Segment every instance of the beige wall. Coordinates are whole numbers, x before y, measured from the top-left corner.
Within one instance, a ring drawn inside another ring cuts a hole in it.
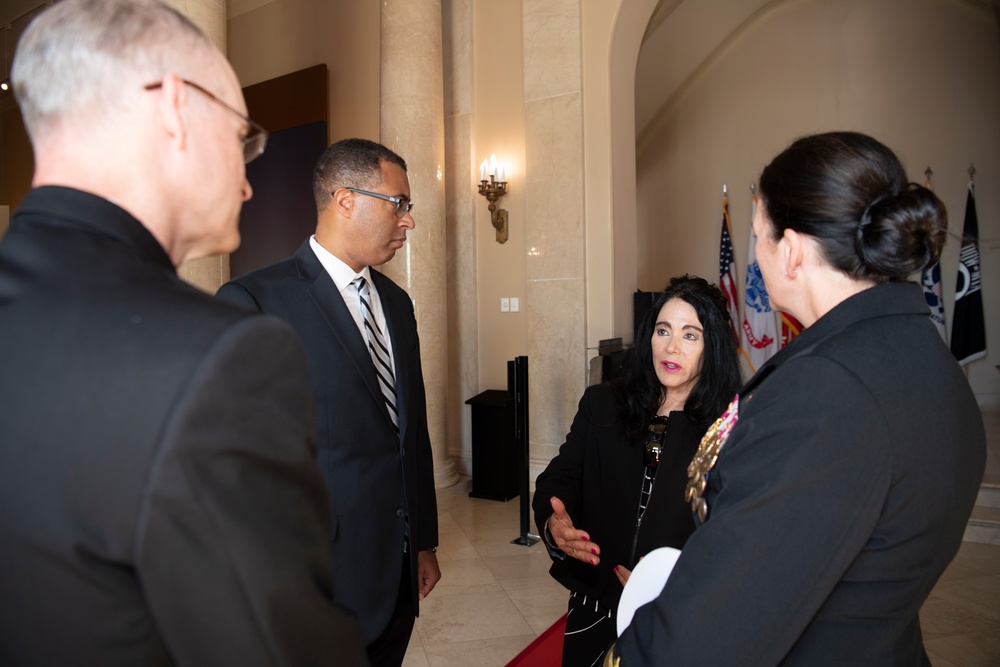
[[[969,366],[970,383],[982,403],[1000,404],[1000,281],[1000,43],[996,14],[978,3],[962,0],[791,0],[773,3],[749,23],[682,85],[639,141],[637,164],[639,288],[659,289],[670,275],[691,272],[717,279],[722,186],[727,183],[739,280],[744,281],[750,220],[750,186],[766,162],[798,135],[838,129],[871,133],[898,152],[913,180],[924,181],[924,168],[932,166],[935,190],[948,207],[952,234],[941,262],[949,328],[969,163],[976,165],[982,280],[987,321],[988,357]]]
[[[480,389],[507,389],[506,361],[528,353],[526,309],[526,232],[529,224],[525,215],[525,105],[522,60],[522,14],[520,2],[472,2],[472,147],[474,158],[471,171],[466,178],[468,196],[473,199],[476,263],[476,288],[478,304],[478,368]],[[492,153],[507,166],[508,193],[497,204],[508,211],[508,241],[502,245],[496,242],[485,198],[479,195],[476,188],[481,161]],[[522,306],[519,313],[500,313],[501,297],[518,297]]]
[[[610,145],[612,231],[611,235],[612,251],[609,258],[613,289],[611,297],[614,336],[621,337],[629,344],[632,340],[632,296],[637,287],[637,257],[639,252],[638,223],[636,204],[635,99],[643,91],[635,91],[635,72],[642,39],[646,26],[658,3],[654,0],[620,0],[606,57],[609,65],[609,97],[606,102],[610,113],[609,125],[596,127],[594,139],[607,141]],[[591,296],[597,298],[597,288],[595,284]],[[605,99],[598,95],[598,104]]]
[[[455,176],[455,189],[449,193],[450,237],[457,240],[455,250],[474,247],[474,263],[449,249],[450,297],[464,315],[453,316],[449,334],[463,331],[451,361],[461,369],[457,379],[470,396],[486,389],[506,389],[508,361],[519,355],[529,356],[531,470],[538,473],[564,438],[585,383],[588,353],[586,349],[581,34],[580,0],[552,0],[530,3],[457,0],[443,3],[445,32],[446,130],[449,145],[448,158],[466,173]],[[477,194],[478,164],[493,152],[506,166],[509,193],[499,203],[509,214],[509,238],[503,245],[496,242],[485,199]],[[466,428],[462,442],[450,441],[451,452],[468,467],[470,444]],[[519,312],[501,313],[500,298],[518,298]],[[453,399],[451,414],[468,418],[468,409]],[[475,356],[475,370],[468,366],[470,354]]]
[[[354,0],[273,0],[231,1],[229,9],[227,54],[244,87],[325,62],[329,71],[330,121],[329,134],[331,142],[351,137],[379,140],[380,98],[380,3]]]

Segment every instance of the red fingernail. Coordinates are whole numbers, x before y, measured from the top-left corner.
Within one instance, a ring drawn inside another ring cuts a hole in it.
[[[591,553],[595,555],[597,555],[597,553],[596,549],[591,549]]]
[[[618,568],[617,566],[613,568],[613,572],[617,574]]]
[[[595,560],[591,560],[590,563],[591,565],[595,566],[597,565],[597,561]]]
[[[587,541],[590,539],[586,536],[582,536],[581,538],[583,541]]]

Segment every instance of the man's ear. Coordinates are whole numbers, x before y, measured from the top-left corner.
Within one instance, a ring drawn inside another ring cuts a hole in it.
[[[338,188],[332,195],[332,206],[336,207],[337,213],[342,217],[349,218],[353,215],[356,199],[353,192],[345,188]]]
[[[181,78],[176,73],[168,73],[163,77],[160,88],[156,91],[159,95],[159,119],[163,129],[170,138],[170,143],[181,151],[185,150],[188,130],[185,114],[189,91]]]

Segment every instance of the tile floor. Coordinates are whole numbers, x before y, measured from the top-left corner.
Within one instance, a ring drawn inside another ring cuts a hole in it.
[[[468,484],[463,483],[438,491],[440,534],[439,559],[444,578],[423,604],[403,667],[445,666],[450,667],[502,667],[565,612],[567,592],[548,576],[549,558],[540,544],[529,547],[509,544],[519,533],[519,499],[503,502],[468,498]],[[1000,547],[966,542],[931,594],[921,613],[925,644],[934,667],[995,667],[1000,665]],[[989,436],[988,481],[1000,484],[1000,411],[985,414]]]

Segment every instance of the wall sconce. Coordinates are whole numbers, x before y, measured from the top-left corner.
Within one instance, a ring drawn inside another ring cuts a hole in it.
[[[496,231],[496,242],[503,244],[508,240],[508,212],[503,209],[498,209],[496,202],[507,193],[507,182],[503,163],[497,164],[495,154],[491,154],[489,161],[484,160],[480,167],[480,181],[479,194],[483,195],[488,201],[492,224]]]

